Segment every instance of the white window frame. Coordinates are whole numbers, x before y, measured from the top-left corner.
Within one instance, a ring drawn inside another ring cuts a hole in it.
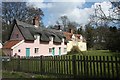
[[[64,53],[67,52],[67,48],[64,48]]]
[[[52,48],[49,48],[49,52],[51,55],[52,51]]]
[[[34,48],[34,53],[37,54],[39,53],[39,48]]]
[[[18,52],[21,52],[21,49],[18,49]]]
[[[16,38],[19,38],[19,34],[16,34]]]

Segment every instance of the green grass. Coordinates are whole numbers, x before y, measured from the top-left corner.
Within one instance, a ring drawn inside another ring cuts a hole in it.
[[[108,51],[110,50],[87,50],[89,51],[84,51],[82,52],[84,56],[115,56],[120,57],[120,51],[119,53],[113,52]],[[76,54],[74,55],[80,55],[80,53]]]
[[[2,49],[0,49],[0,56],[5,56],[4,51],[3,53]]]
[[[2,78],[58,78],[54,76],[41,75],[37,74],[26,73],[24,72],[19,72],[9,71],[2,71]]]
[[[12,72],[8,71],[3,71],[2,74],[2,78],[32,78],[32,75],[26,73],[20,72],[16,72],[10,71]]]
[[[58,73],[62,74],[66,73],[67,65],[69,70],[68,73],[69,74],[73,74],[72,69],[73,69],[72,66],[72,61],[67,61],[69,62],[63,60],[67,58],[70,58],[68,59],[72,60],[72,55],[64,55],[62,56],[58,57],[60,56],[55,57],[56,61],[54,62],[50,60],[53,60],[53,57],[46,57],[45,61],[44,59],[42,64],[44,67],[42,68],[46,71],[43,72],[50,73],[57,73],[53,71],[56,71],[58,70]],[[40,64],[41,64],[40,60],[36,59],[22,59],[20,63],[21,63],[20,69],[24,72],[24,71],[27,72],[27,71],[33,73],[31,72],[36,72],[40,73],[41,69]],[[115,56],[117,56],[118,59],[120,57],[120,53],[117,53],[111,52],[107,50],[93,50],[95,51],[91,50],[93,51],[85,51],[82,53],[86,56],[90,56],[88,58],[89,61],[91,55],[92,56],[102,56],[102,60],[103,60],[103,56],[105,56],[105,60],[106,59],[108,55],[110,59],[111,57],[109,56],[113,56],[113,60],[115,60]],[[7,66],[6,67],[11,69],[8,70],[14,69],[12,68],[17,69],[17,65],[16,67],[17,63],[18,65],[17,60],[13,59],[15,60],[13,60],[10,62],[6,63]],[[31,76],[31,74],[28,74],[28,76],[28,77],[33,77],[34,76],[34,78],[52,78],[50,77],[54,78],[53,77],[55,78],[55,76],[43,76],[38,74],[34,75]],[[80,58],[80,54],[74,54],[76,55],[76,59],[80,59],[81,58],[83,61],[83,56],[81,56]],[[80,69],[79,71],[85,73],[84,68],[83,68],[81,71],[81,67],[79,66],[79,68],[77,67],[77,70]],[[100,70],[96,71],[97,70],[96,67],[97,62],[95,62],[95,72],[100,73]],[[90,62],[88,62],[88,71],[90,75]],[[109,64],[110,68],[110,73],[112,76],[111,67],[112,64],[111,63]],[[19,73],[19,75],[16,75],[16,73],[12,73],[13,74],[14,74],[19,77],[21,77],[19,76],[25,77],[20,74],[22,73]],[[82,63],[82,68],[83,66],[84,67],[84,62],[80,62],[80,64],[79,65],[81,65]],[[8,76],[12,77],[11,74],[11,73],[9,74],[7,74],[9,75],[4,77],[10,77]],[[105,69],[107,70],[107,63],[105,63],[105,67],[106,65]],[[98,65],[99,67],[97,68],[100,68],[100,64],[98,61]],[[115,68],[116,68],[115,63],[113,64],[115,70]],[[91,63],[92,65],[92,69],[94,68],[93,66],[93,62]],[[116,76],[116,69],[115,71],[114,69],[114,73]],[[102,68],[102,72],[104,76],[104,72]],[[61,61],[57,61],[60,59],[62,59]],[[78,61],[77,63],[76,61],[76,65],[78,65]],[[118,67],[120,67],[120,64],[118,64]],[[103,68],[103,64],[102,62],[102,66]],[[4,75],[8,75],[6,74],[4,73]],[[26,72],[25,75],[26,75],[27,75]],[[92,72],[94,72],[93,70]],[[78,74],[78,72],[76,73]],[[27,76],[25,76],[26,78]],[[95,59],[96,61],[96,58]]]

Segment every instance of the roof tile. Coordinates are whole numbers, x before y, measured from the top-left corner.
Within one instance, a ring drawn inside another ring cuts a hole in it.
[[[21,41],[22,40],[10,40],[8,41],[7,41],[3,47],[4,48],[9,49]]]

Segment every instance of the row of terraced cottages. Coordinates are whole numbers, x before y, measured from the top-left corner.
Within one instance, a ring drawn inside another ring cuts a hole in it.
[[[65,32],[58,30],[43,28],[39,26],[39,21],[38,17],[35,17],[33,20],[33,25],[29,24],[16,20],[14,20],[14,23],[13,28],[10,37],[10,39],[4,44],[3,49],[2,47],[4,53],[9,56],[20,56],[20,57],[24,56],[28,57],[33,56],[31,57],[39,56],[44,55],[42,56],[47,56],[62,55],[67,54],[68,50],[69,52],[73,46],[77,46],[79,47],[81,51],[83,51],[87,50],[86,48],[86,44],[85,39],[81,36],[83,35],[73,34],[71,30],[71,32]]]

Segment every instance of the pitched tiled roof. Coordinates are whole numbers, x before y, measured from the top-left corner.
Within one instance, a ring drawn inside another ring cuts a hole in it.
[[[18,25],[18,27],[23,36],[26,40],[34,40],[34,38],[30,32],[27,28],[20,25]]]
[[[66,38],[66,40],[71,40],[73,34],[68,32],[64,32],[64,34]]]
[[[73,34],[68,32],[64,32],[64,34],[67,40],[71,40],[72,38],[72,36]],[[78,40],[80,40],[80,36],[82,35],[79,34],[74,34],[75,36]]]
[[[7,41],[3,47],[4,48],[9,49],[21,41],[22,40],[10,40],[8,41]]]
[[[17,23],[18,27],[20,30],[22,34],[26,40],[34,40],[35,39],[34,36],[36,34],[41,36],[40,39],[42,41],[50,41],[50,36],[53,36],[54,37],[53,41],[56,42],[62,42],[62,38],[66,38],[65,37],[62,31],[52,29],[40,28],[42,27],[38,28],[35,28],[34,25],[31,25],[20,21],[16,20],[16,25]]]

